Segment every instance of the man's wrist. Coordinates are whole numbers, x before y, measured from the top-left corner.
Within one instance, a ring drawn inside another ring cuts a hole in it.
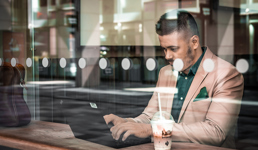
[[[149,125],[148,128],[148,135],[151,136],[153,135],[153,132],[151,124],[147,124]]]
[[[127,122],[136,122],[131,118],[122,118]]]

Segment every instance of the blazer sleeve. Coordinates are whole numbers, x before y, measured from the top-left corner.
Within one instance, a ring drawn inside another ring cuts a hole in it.
[[[233,66],[227,71],[223,70],[219,71],[219,73],[214,85],[213,92],[212,100],[209,108],[207,112],[205,120],[201,122],[197,122],[190,124],[183,123],[183,122],[175,124],[173,129],[172,136],[172,141],[181,141],[212,145],[221,146],[232,128],[236,125],[238,116],[240,109],[244,83],[243,77]]]

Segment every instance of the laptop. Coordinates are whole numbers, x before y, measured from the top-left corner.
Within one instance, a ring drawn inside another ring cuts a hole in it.
[[[120,148],[137,145],[151,142],[151,137],[145,138],[139,138],[133,135],[131,135],[124,141],[122,141],[123,133],[118,140],[113,139],[112,134],[111,136],[110,127],[113,125],[107,125],[103,117],[105,115],[110,113],[104,113],[107,112],[107,104],[85,101],[77,100],[65,100],[62,105],[63,109],[63,111],[65,107],[65,111],[67,122],[70,126],[72,131],[73,132],[75,137],[81,139],[89,141],[95,143],[103,145],[114,148]]]

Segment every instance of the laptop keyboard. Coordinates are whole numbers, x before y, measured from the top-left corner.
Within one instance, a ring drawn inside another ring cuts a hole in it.
[[[151,137],[147,138],[139,138],[133,135],[128,136],[126,140],[124,141],[122,141],[123,136],[125,133],[125,132],[121,134],[119,139],[114,141],[116,142],[116,144],[118,148],[125,147],[129,146],[142,144],[145,143],[150,143],[151,141]],[[114,125],[111,123],[109,123],[108,126],[110,128]]]
[[[121,134],[120,138],[116,142],[118,146],[118,147],[123,146],[139,145],[140,144],[147,143],[151,142],[151,138],[150,137],[148,138],[139,138],[133,135],[128,136],[126,140],[124,141],[122,141],[122,138],[124,134],[125,133]]]

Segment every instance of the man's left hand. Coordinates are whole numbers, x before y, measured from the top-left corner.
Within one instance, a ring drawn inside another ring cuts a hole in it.
[[[151,124],[138,123],[132,122],[125,122],[127,123],[123,123],[113,126],[110,130],[114,139],[118,140],[120,136],[124,131],[125,133],[122,139],[124,142],[129,135],[133,135],[140,138],[145,138],[152,135],[152,129]]]

